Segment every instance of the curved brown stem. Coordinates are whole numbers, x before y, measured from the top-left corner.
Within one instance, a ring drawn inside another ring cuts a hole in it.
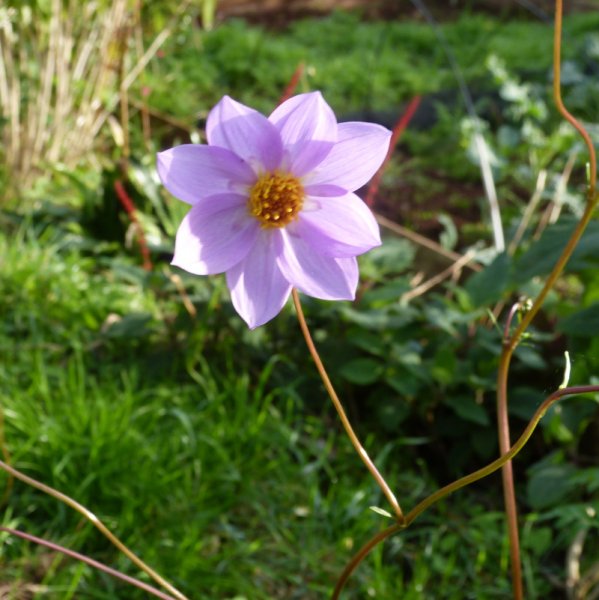
[[[563,103],[561,95],[561,45],[562,23],[562,0],[556,0],[555,15],[553,69],[554,84],[553,88],[555,104],[562,116],[575,127],[584,140],[589,152],[590,172],[588,199],[583,215],[572,234],[540,293],[511,336],[505,339],[498,370],[497,385],[498,436],[501,455],[505,455],[510,446],[510,438],[508,412],[507,383],[511,358],[524,332],[537,314],[549,292],[552,289],[579,242],[596,206],[598,199],[596,188],[596,156],[593,144],[588,133],[580,123],[568,112]],[[510,551],[514,600],[521,600],[523,596],[516,503],[512,468],[511,463],[507,461],[502,470],[504,497],[510,543]]]
[[[25,483],[51,496],[67,505],[78,512],[90,522],[114,545],[134,563],[139,568],[147,574],[152,579],[179,600],[187,600],[187,598],[130,550],[112,533],[94,513],[67,495],[26,475],[13,467],[0,460],[0,468]]]
[[[0,526],[0,530],[10,534],[45,547],[80,561],[96,569],[106,573],[118,579],[145,591],[163,600],[175,600],[174,596],[170,596],[143,582],[118,571],[84,555],[54,543],[18,530],[2,526]]]
[[[361,548],[352,558],[340,576],[333,593],[332,600],[338,600],[341,592],[347,581],[353,572],[366,556],[380,543],[395,533],[407,527],[421,514],[435,503],[452,493],[495,472],[513,459],[522,449],[529,440],[538,424],[549,408],[556,402],[565,396],[577,395],[585,393],[599,392],[599,385],[591,385],[589,386],[573,386],[557,390],[544,400],[535,413],[524,431],[516,442],[505,454],[488,465],[445,486],[422,501],[406,515],[403,523],[398,523],[378,533]]]
[[[592,199],[595,193],[597,168],[595,148],[589,134],[579,121],[567,110],[563,102],[561,94],[561,44],[562,22],[562,0],[556,0],[554,36],[553,71],[553,97],[557,108],[562,115],[579,133],[582,137],[587,147],[589,154],[590,179],[589,182],[589,195]]]
[[[292,296],[300,326],[310,353],[325,387],[333,403],[341,421],[345,431],[358,455],[369,471],[381,489],[394,510],[398,522],[403,522],[404,516],[396,497],[360,442],[351,425],[340,400],[331,382],[313,341],[302,310],[301,304],[297,290],[293,288]]]

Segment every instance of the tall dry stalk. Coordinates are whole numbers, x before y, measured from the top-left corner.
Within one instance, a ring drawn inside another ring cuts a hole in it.
[[[47,12],[35,5],[0,9],[0,108],[4,125],[0,133],[2,142],[1,154],[10,188],[15,191],[26,189],[43,166],[61,163],[70,168],[88,154],[102,125],[110,114],[106,107],[106,102],[118,85],[121,66],[128,55],[131,26],[130,0],[111,0],[107,2],[81,2],[77,0],[50,0]]]
[[[143,71],[149,61],[175,28],[181,13],[189,7],[191,0],[181,2],[170,23],[161,30],[145,52],[140,44],[135,42],[135,31],[140,32],[139,5],[133,0],[49,0],[46,10],[28,0],[18,7],[0,7],[0,155],[8,188],[0,191],[0,198],[27,188],[42,168],[59,164],[71,168],[89,154],[108,119],[118,124],[111,116],[119,100],[127,101],[126,91]]]

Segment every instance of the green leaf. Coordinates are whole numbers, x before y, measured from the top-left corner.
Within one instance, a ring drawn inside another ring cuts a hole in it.
[[[411,406],[404,398],[392,397],[382,397],[376,404],[375,411],[377,419],[383,429],[389,432],[396,432],[401,423],[410,416]],[[389,384],[387,377],[384,381]]]
[[[542,355],[533,348],[529,346],[523,346],[518,347],[514,355],[530,368],[540,370],[547,368],[546,362]]]
[[[419,378],[417,378],[411,373],[405,371],[400,374],[389,374],[385,376],[385,383],[389,386],[396,392],[402,395],[410,397],[417,395],[422,388],[422,384]]]
[[[525,537],[523,537],[523,544],[534,556],[541,557],[549,550],[553,541],[553,530],[549,527],[539,527],[535,526],[534,528],[530,529]]]
[[[393,518],[393,515],[386,510],[376,506],[370,506],[369,509],[374,512],[378,514],[387,518]]]
[[[448,404],[453,411],[462,419],[484,426],[489,425],[489,417],[483,406],[476,403],[473,397],[458,396],[451,399]]]
[[[355,346],[368,353],[379,356],[383,356],[387,350],[387,344],[382,336],[359,328],[352,328],[347,337],[350,343]]]
[[[443,347],[436,353],[433,366],[431,368],[431,376],[437,381],[443,385],[448,385],[457,379],[457,360],[454,348],[447,347]]]
[[[517,387],[510,393],[509,412],[510,415],[518,417],[526,421],[529,421],[538,407],[544,399],[544,395],[540,391],[533,387]]]
[[[378,275],[385,275],[393,273],[400,273],[411,265],[415,254],[415,249],[412,243],[404,239],[392,238],[384,239],[384,244],[371,250],[368,255],[368,262],[374,263]]]
[[[558,322],[557,329],[562,332],[572,336],[581,337],[594,337],[599,335],[599,301],[584,309],[576,312],[569,316],[562,319]]]
[[[465,288],[469,295],[474,306],[478,307],[491,304],[500,300],[509,283],[509,279],[511,266],[511,257],[505,252],[497,255],[493,261],[482,271],[470,277],[466,284]]]
[[[358,358],[350,361],[340,368],[340,374],[346,379],[352,383],[360,385],[368,385],[377,381],[383,372],[383,367],[380,362],[374,360],[369,358]]]
[[[458,240],[458,231],[456,225],[449,215],[443,213],[438,215],[437,219],[444,228],[444,231],[440,235],[440,241],[443,247],[447,249],[452,249],[456,247]]]
[[[561,254],[577,223],[575,219],[567,218],[546,229],[540,239],[536,242],[516,261],[512,277],[514,283],[519,284],[525,283],[534,277],[548,274],[551,270]],[[599,254],[599,221],[590,221],[566,268],[571,272],[588,266],[588,257],[595,259]]]
[[[527,489],[527,493],[528,501],[532,508],[537,510],[549,507],[560,503],[567,497],[571,490],[571,485],[569,479],[574,471],[573,467],[569,465],[550,465],[539,470],[532,474],[528,482]]]
[[[110,338],[139,338],[144,336],[151,332],[150,324],[152,320],[152,315],[148,313],[133,313],[124,316],[113,323],[105,330],[105,335]]]

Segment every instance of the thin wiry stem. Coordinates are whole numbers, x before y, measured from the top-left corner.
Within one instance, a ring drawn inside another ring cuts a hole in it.
[[[509,312],[504,328],[503,339],[503,343],[509,343],[511,326],[514,318],[520,309],[521,310],[523,307],[523,303],[519,301],[513,304]]]
[[[173,596],[170,596],[143,582],[120,572],[80,553],[74,551],[62,546],[27,533],[14,529],[8,527],[0,526],[0,530],[10,534],[45,547],[80,561],[96,569],[106,573],[129,584],[139,588],[163,600],[175,600]]]
[[[508,253],[513,256],[519,244],[542,197],[542,194],[545,188],[547,177],[547,171],[543,168],[539,173],[537,179],[534,193],[532,195],[524,211],[522,218],[508,247]]]
[[[593,198],[595,194],[597,172],[596,155],[594,146],[590,136],[584,127],[566,108],[563,102],[561,92],[561,47],[562,25],[562,0],[556,0],[554,37],[553,70],[553,93],[554,101],[559,111],[562,115],[579,133],[582,137],[587,147],[589,154],[590,175],[589,188],[589,197]]]
[[[94,513],[67,495],[26,475],[13,467],[0,460],[0,468],[25,483],[51,496],[67,505],[79,513],[90,522],[115,546],[152,579],[179,600],[188,600],[185,596],[175,588],[124,545],[102,522]]]
[[[163,44],[173,32],[176,28],[179,22],[181,14],[189,7],[191,0],[184,0],[178,8],[176,13],[171,20],[160,32],[134,66],[123,79],[120,86],[119,91],[114,93],[106,103],[103,112],[102,110],[90,127],[92,136],[97,135],[103,125],[111,112],[116,106],[123,90],[128,90],[158,51]]]
[[[596,157],[594,148],[590,137],[584,128],[566,109],[562,101],[560,76],[561,64],[562,0],[556,0],[555,15],[553,69],[554,83],[554,101],[559,111],[581,134],[589,151],[590,169],[590,176],[586,207],[581,219],[574,230],[563,251],[547,279],[543,288],[508,340],[504,340],[503,350],[500,358],[497,379],[497,397],[498,435],[501,455],[506,455],[510,446],[510,437],[508,413],[507,382],[511,358],[524,332],[537,314],[549,292],[552,289],[580,240],[597,204],[598,198],[596,190]],[[516,503],[512,467],[508,460],[502,468],[505,507],[508,524],[513,590],[515,600],[521,600],[523,596]]]
[[[416,232],[406,228],[383,216],[375,212],[374,214],[378,224],[398,235],[404,237],[414,243],[435,253],[452,262],[457,262],[462,260],[464,256],[451,250],[445,248],[440,244]],[[478,263],[472,262],[465,262],[465,267],[477,272],[481,271],[482,267]]]
[[[425,293],[446,279],[453,276],[459,276],[465,266],[474,259],[474,252],[468,252],[455,262],[439,273],[405,293],[400,298],[400,302],[407,302]]]
[[[503,455],[486,466],[445,486],[422,501],[407,514],[402,523],[397,523],[378,533],[361,548],[352,558],[340,576],[333,593],[332,600],[338,600],[341,592],[352,573],[367,555],[380,543],[395,533],[406,528],[419,516],[434,504],[452,493],[485,477],[495,472],[509,462],[519,453],[529,440],[541,419],[554,403],[566,396],[578,395],[588,393],[599,392],[599,385],[592,385],[588,386],[574,386],[557,390],[544,400],[535,413],[524,431],[514,445]]]
[[[340,400],[332,384],[312,339],[311,335],[304,316],[297,290],[293,288],[292,296],[300,326],[310,353],[316,365],[318,372],[339,416],[346,433],[359,456],[379,486],[394,510],[398,522],[403,522],[404,516],[397,499],[360,442],[351,425]]]

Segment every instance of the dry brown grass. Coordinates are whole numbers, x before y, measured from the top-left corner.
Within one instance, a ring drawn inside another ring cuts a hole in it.
[[[160,32],[145,51],[141,42],[140,2],[136,0],[81,1],[77,0],[50,0],[47,11],[29,6],[0,8],[0,153],[9,185],[0,195],[17,194],[28,187],[40,171],[60,165],[70,169],[83,160],[91,160],[97,139],[107,121],[111,121],[113,131],[119,130],[119,121],[112,114],[119,102],[128,103],[127,91],[143,71],[149,61],[173,30],[177,17]],[[178,14],[190,4],[186,1],[181,3]],[[127,128],[127,123],[120,123],[120,131]]]
[[[108,118],[107,100],[118,83],[127,51],[132,21],[127,0],[113,0],[107,4],[66,0],[51,0],[49,14],[40,14],[40,9],[28,7],[2,9],[0,13],[0,105],[5,122],[2,132],[5,165],[10,181],[17,190],[31,184],[31,179],[43,165],[61,163],[71,167],[92,149],[96,135]]]

